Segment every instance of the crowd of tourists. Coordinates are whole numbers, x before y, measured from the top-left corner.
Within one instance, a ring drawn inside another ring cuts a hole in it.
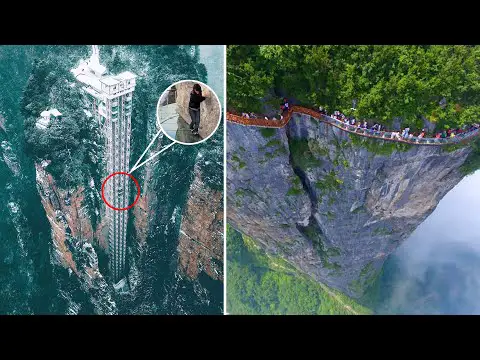
[[[290,110],[290,106],[286,97],[285,99],[284,97],[282,105],[280,106],[280,110],[277,114],[277,115],[272,117],[271,119],[267,116],[263,116],[264,120],[283,120],[284,116],[283,115]],[[242,117],[244,117],[248,119],[251,118],[262,118],[253,113],[242,113]]]
[[[378,136],[382,136],[382,133],[389,132],[392,139],[405,140],[409,140],[427,138],[433,138],[440,139],[453,138],[462,134],[465,134],[480,128],[480,125],[476,123],[469,126],[466,125],[461,128],[449,129],[433,133],[429,133],[425,128],[417,132],[411,132],[410,127],[406,127],[401,131],[387,131],[380,123],[374,123],[371,127],[367,121],[359,121],[353,117],[348,117],[336,110],[330,116],[324,108],[319,107],[319,112],[324,115],[328,116],[346,124],[359,129],[363,129],[365,133]]]
[[[401,131],[387,131],[384,126],[377,122],[370,124],[366,121],[358,120],[351,116],[347,116],[339,111],[335,111],[330,115],[325,108],[319,107],[317,111],[321,114],[327,116],[345,124],[349,130],[357,131],[361,129],[363,133],[375,136],[380,136],[385,137],[385,133],[389,133],[390,139],[409,140],[413,141],[414,137],[418,141],[423,138],[428,138],[445,139],[463,135],[480,128],[480,124],[476,123],[469,126],[464,126],[460,128],[443,130],[431,133],[424,129],[420,131],[411,131],[410,127],[406,127]],[[264,120],[283,120],[285,113],[290,110],[290,105],[287,98],[284,98],[278,114],[270,119],[268,116],[264,116]],[[259,116],[253,113],[242,113],[242,117],[249,118],[263,118]]]

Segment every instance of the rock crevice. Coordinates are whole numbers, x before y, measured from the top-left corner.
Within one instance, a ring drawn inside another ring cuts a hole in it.
[[[239,125],[231,122],[227,122],[227,177],[228,221],[237,229],[256,240],[268,252],[281,256],[312,277],[353,297],[359,297],[377,275],[386,257],[394,251],[435,208],[439,202],[463,177],[460,168],[472,150],[468,145],[452,151],[433,146],[413,146],[356,136],[316,120],[309,115],[293,114],[286,127],[275,129],[264,129]]]
[[[195,178],[191,185],[186,206],[183,213],[179,237],[178,253],[179,251],[179,267],[191,279],[197,278],[200,272],[203,271],[209,276],[214,279],[223,281],[223,196],[222,192],[211,189],[204,184],[202,180],[201,172],[198,166],[195,169]]]
[[[36,164],[36,175],[37,187],[47,218],[51,225],[53,246],[51,252],[54,262],[75,273],[80,282],[82,289],[90,294],[90,298],[97,314],[117,314],[116,304],[113,298],[113,290],[100,272],[97,253],[92,245],[96,239],[88,212],[84,204],[85,190],[81,185],[72,192],[59,188],[51,174],[46,171],[44,167],[49,162],[43,162],[44,166]],[[101,221],[96,232],[98,234],[104,225]]]

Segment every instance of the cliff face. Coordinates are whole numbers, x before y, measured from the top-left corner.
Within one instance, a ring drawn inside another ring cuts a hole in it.
[[[145,167],[145,179],[143,183],[143,191],[137,203],[133,208],[134,220],[134,224],[137,236],[137,239],[140,245],[145,245],[148,234],[149,228],[149,220],[155,213],[154,209],[151,205],[152,199],[155,203],[156,200],[154,192],[150,191],[150,183],[152,179],[152,171],[151,164],[147,164]]]
[[[220,107],[214,94],[207,88],[202,86],[202,95],[207,98],[200,104],[200,120],[199,135],[203,138],[207,137],[216,129],[220,116]],[[185,121],[189,124],[192,122],[188,111],[188,106],[190,98],[190,94],[193,88],[193,82],[184,82],[176,85],[177,93],[176,104],[177,102],[177,111]]]
[[[179,256],[179,266],[187,275],[191,279],[197,278],[200,272],[205,271],[212,279],[223,281],[223,196],[222,192],[213,190],[204,184],[201,177],[201,173],[197,165],[195,169],[195,177],[193,182],[190,187],[187,203],[182,216],[178,248]]]
[[[112,290],[109,286],[100,272],[98,265],[98,257],[92,245],[94,238],[94,233],[90,217],[87,212],[84,204],[85,196],[85,189],[80,187],[70,194],[56,186],[55,181],[42,165],[36,164],[36,170],[37,188],[48,219],[51,225],[53,246],[51,254],[56,263],[74,272],[79,279],[83,289],[89,293],[96,312],[100,314],[116,314],[116,305],[112,296]],[[98,225],[97,234],[105,225],[101,221]]]
[[[294,114],[289,123],[282,129],[263,129],[238,125],[228,122],[227,134],[228,220],[237,229],[259,241],[267,252],[282,256],[302,271],[309,274],[319,281],[338,289],[353,297],[359,297],[368,285],[373,282],[387,256],[392,253],[435,208],[444,195],[462,179],[459,169],[471,151],[470,146],[449,152],[439,147],[402,145],[359,137],[327,125],[307,115]]]

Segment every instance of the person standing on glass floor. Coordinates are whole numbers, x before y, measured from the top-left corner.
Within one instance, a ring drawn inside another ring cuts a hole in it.
[[[202,90],[200,84],[194,84],[192,92],[190,94],[189,109],[189,113],[191,118],[190,129],[194,135],[198,135],[198,131],[200,123],[200,103],[206,99],[206,97],[202,96]]]

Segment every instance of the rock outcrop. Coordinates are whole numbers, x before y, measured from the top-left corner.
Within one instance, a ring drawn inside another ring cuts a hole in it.
[[[195,169],[195,178],[190,188],[187,203],[182,216],[178,248],[179,254],[179,266],[188,277],[192,279],[197,278],[200,272],[203,271],[213,279],[223,281],[223,196],[222,192],[213,190],[204,184],[202,180],[200,171],[197,165]]]
[[[149,220],[155,213],[154,209],[151,205],[152,201],[156,201],[155,197],[156,197],[155,193],[150,191],[150,183],[152,179],[152,169],[150,164],[145,165],[145,178],[143,182],[143,192],[139,199],[137,203],[133,208],[134,225],[136,232],[136,237],[139,245],[145,245],[148,234],[149,228]]]
[[[213,93],[206,87],[202,86],[202,95],[207,98],[200,104],[200,120],[199,135],[203,138],[208,137],[216,128],[219,122],[221,111],[219,103],[214,93]],[[193,88],[193,82],[183,82],[176,85],[176,101],[178,108],[178,112],[185,121],[189,124],[192,122],[188,111],[188,106],[190,98],[190,94]]]
[[[237,229],[256,240],[267,252],[281,256],[312,277],[353,297],[359,297],[378,274],[386,257],[394,251],[435,208],[439,202],[463,177],[460,168],[472,149],[467,146],[455,150],[432,146],[415,146],[359,137],[323,123],[307,115],[295,114],[285,128],[271,129],[244,126],[228,122],[227,135],[227,177],[228,221]]]
[[[6,121],[4,117],[0,113],[0,130],[1,128],[4,132],[8,131],[6,129]]]
[[[3,141],[0,143],[0,147],[2,151],[3,155],[3,160],[5,163],[15,176],[20,176],[21,174],[21,169],[17,157],[12,148],[10,143],[7,141]]]
[[[53,258],[56,263],[74,272],[78,278],[83,289],[89,293],[96,312],[100,314],[115,314],[117,310],[113,297],[112,288],[107,283],[100,271],[98,265],[98,257],[92,245],[95,237],[90,218],[84,205],[85,188],[81,187],[77,188],[71,193],[57,187],[54,178],[45,170],[49,163],[44,160],[43,164],[35,164],[36,170],[37,188],[47,217],[52,229],[52,240],[53,244],[52,251]],[[97,233],[103,228],[104,224],[99,222]]]

